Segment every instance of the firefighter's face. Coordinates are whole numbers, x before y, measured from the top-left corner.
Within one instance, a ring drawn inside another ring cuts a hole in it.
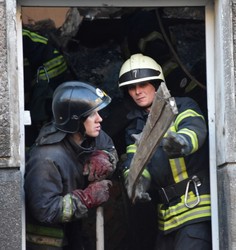
[[[97,111],[91,113],[84,122],[85,131],[86,135],[90,136],[91,137],[97,137],[99,134],[101,129],[101,125],[102,119],[101,117]]]
[[[147,82],[143,82],[141,83],[133,84],[128,86],[128,92],[129,94],[137,105],[141,107],[149,109],[151,106],[155,96],[155,92],[156,92],[155,88],[151,83]]]

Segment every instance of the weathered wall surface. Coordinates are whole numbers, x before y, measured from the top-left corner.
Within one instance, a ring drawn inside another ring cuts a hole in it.
[[[236,249],[236,232],[235,228],[236,216],[236,191],[235,193],[236,187],[236,164],[230,164],[220,169],[218,173],[219,177],[218,179],[219,197],[220,203],[219,201],[220,211],[219,221],[220,229],[220,249],[224,250],[228,249],[232,249],[232,250]]]
[[[20,109],[18,76],[16,39],[17,35],[16,20],[16,0],[0,0],[0,217],[0,249],[7,250],[15,250],[22,249],[22,241],[24,233],[22,227],[22,176],[20,170],[20,158],[22,157],[20,149],[20,142],[21,138],[19,120],[21,110]],[[222,64],[223,72],[216,70],[216,108],[217,150],[218,182],[219,204],[220,249],[236,249],[236,145],[236,130],[235,77],[235,54],[236,42],[235,38],[236,30],[236,0],[214,0],[216,8],[216,19],[222,19],[222,28],[216,36],[222,44],[216,56],[216,64]]]
[[[4,3],[4,1],[0,1],[0,83],[1,81],[0,88],[0,136],[1,140],[0,147],[0,154],[1,158],[5,158],[10,156],[10,140],[9,108],[9,88],[7,78],[8,80],[7,73],[7,54],[6,33],[6,9]]]
[[[11,8],[13,12],[9,13],[7,11],[6,1],[12,6],[14,6],[11,0],[0,0],[0,249],[5,250],[15,250],[22,249],[22,225],[21,221],[22,215],[21,207],[22,193],[22,180],[19,168],[19,157],[18,144],[20,135],[16,129],[19,124],[17,117],[18,117],[17,112],[14,119],[13,115],[17,109],[13,108],[12,104],[15,103],[17,108],[18,102],[13,102],[11,101],[18,96],[14,94],[18,91],[18,86],[14,87],[15,81],[9,81],[10,77],[9,70],[9,48],[11,47],[7,38],[8,23],[11,26],[14,20],[10,17],[15,10]],[[12,19],[9,23],[8,20]]]
[[[5,169],[0,169],[0,217],[1,215],[0,224],[0,250],[16,250],[21,249],[22,234],[21,215],[21,199],[20,201],[21,193],[21,176],[17,170],[9,169],[11,170]]]
[[[236,187],[236,136],[235,132],[236,122],[236,114],[235,110],[236,106],[235,101],[235,62],[236,58],[235,55],[236,41],[235,37],[236,31],[236,3],[233,1],[215,1],[220,4],[219,12],[215,19],[221,19],[221,29],[219,33],[222,39],[220,44],[222,53],[222,57],[218,57],[218,63],[222,63],[223,67],[219,77],[221,78],[218,83],[216,80],[216,94],[217,92],[216,101],[216,127],[217,133],[216,137],[217,145],[217,150],[216,155],[218,170],[218,180],[219,214],[219,230],[220,234],[219,237],[220,249],[232,250],[236,249]]]

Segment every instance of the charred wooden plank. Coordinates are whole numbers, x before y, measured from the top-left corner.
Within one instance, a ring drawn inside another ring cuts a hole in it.
[[[158,89],[153,103],[150,112],[149,116],[140,138],[137,143],[137,150],[132,160],[128,177],[128,183],[127,190],[129,198],[134,202],[135,200],[135,190],[138,180],[142,173],[144,169],[153,155],[157,147],[160,143],[165,133],[166,133],[174,119],[178,113],[177,107],[174,98],[170,94],[164,82],[163,82]]]

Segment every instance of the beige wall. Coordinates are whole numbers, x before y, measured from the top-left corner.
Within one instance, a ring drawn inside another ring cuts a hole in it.
[[[32,24],[35,22],[40,20],[51,19],[55,22],[56,27],[60,27],[64,21],[65,20],[66,14],[69,8],[57,7],[59,8],[46,7],[48,8],[42,7],[23,7],[22,10],[22,20],[24,24]]]

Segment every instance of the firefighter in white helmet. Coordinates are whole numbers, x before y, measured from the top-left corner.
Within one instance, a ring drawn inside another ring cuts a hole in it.
[[[185,250],[202,249],[206,250],[211,249],[211,210],[210,201],[208,147],[207,141],[207,126],[203,115],[197,103],[189,97],[174,97],[178,108],[178,114],[176,118],[161,142],[150,161],[143,172],[137,186],[138,195],[136,201],[157,201],[158,233],[155,249],[167,250],[172,249]],[[129,125],[126,129],[127,159],[123,162],[124,183],[129,173],[129,168],[132,158],[136,151],[135,135],[140,134],[145,126],[156,91],[161,82],[166,82],[161,67],[156,61],[149,57],[142,54],[135,54],[125,61],[120,70],[119,79],[119,87],[124,88],[126,90],[136,106],[127,116],[130,121]]]
[[[143,56],[142,54],[136,54],[132,56],[131,55],[130,59],[125,61],[120,70],[119,77],[119,87],[134,84],[141,82],[157,80],[160,81],[164,81],[164,77],[163,75],[161,66],[155,62],[152,58],[147,56]]]

